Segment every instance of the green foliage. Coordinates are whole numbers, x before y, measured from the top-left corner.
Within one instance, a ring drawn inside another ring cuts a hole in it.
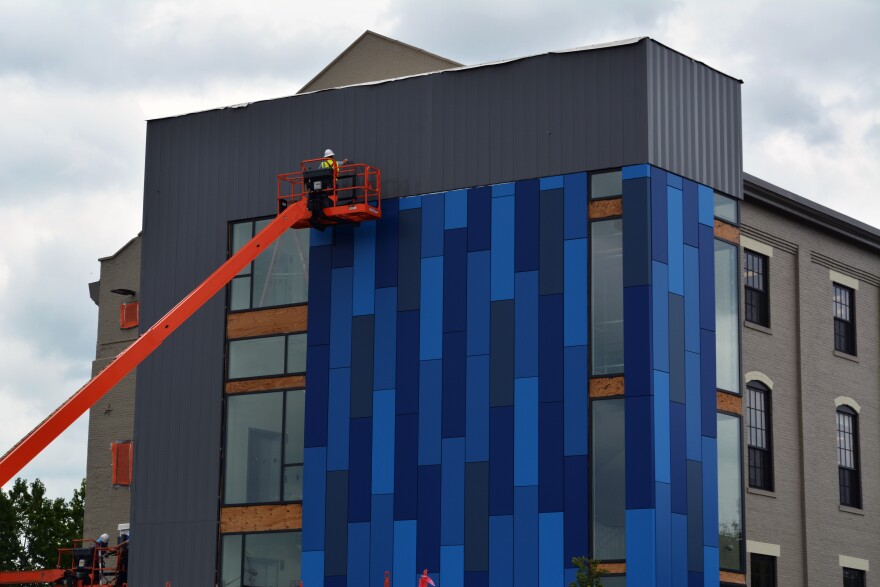
[[[57,563],[57,548],[70,546],[74,538],[81,538],[83,528],[83,508],[85,492],[85,479],[69,501],[62,498],[50,499],[46,494],[45,485],[38,479],[28,485],[27,481],[19,478],[7,492],[0,491],[0,570],[29,570],[43,568],[54,568]]]
[[[608,574],[607,570],[600,567],[599,561],[585,557],[573,557],[572,562],[577,568],[576,580],[570,584],[570,587],[602,587],[601,577]]]

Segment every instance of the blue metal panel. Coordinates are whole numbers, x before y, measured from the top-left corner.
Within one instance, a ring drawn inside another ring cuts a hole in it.
[[[700,225],[699,230],[699,257],[700,327],[707,330],[715,331],[715,284],[714,261],[714,233],[711,227]]]
[[[352,267],[354,260],[354,227],[346,225],[339,225],[333,228],[334,233],[331,254],[331,267],[334,268]]]
[[[682,188],[682,178],[670,172],[667,176],[667,181],[669,186],[676,189],[681,190]]]
[[[347,500],[348,484],[348,471],[336,471],[327,473],[327,481],[325,547],[325,567],[324,571],[326,576],[345,576],[347,569],[348,554],[347,550],[348,540]]]
[[[333,231],[319,231],[315,229],[309,229],[309,243],[313,249],[320,246],[323,246],[332,244],[333,238]]]
[[[414,310],[419,308],[421,284],[420,278],[421,272],[421,209],[404,210],[402,208],[399,216],[398,251],[398,311]]]
[[[330,344],[330,368],[351,367],[352,301],[353,291],[352,287],[353,271],[351,267],[332,269],[331,286]]]
[[[309,293],[309,309],[310,317],[308,321],[308,342],[310,346],[329,344],[330,334],[330,305],[331,285],[330,246],[318,247],[313,246],[310,250]]]
[[[514,582],[514,567],[512,563],[514,559],[514,532],[513,515],[505,515],[503,516],[490,516],[489,521],[489,587],[511,587]]]
[[[465,331],[467,327],[467,280],[468,274],[467,263],[468,259],[467,246],[467,229],[462,228],[446,231],[444,248],[443,279],[443,332],[452,332]]]
[[[666,483],[670,483],[670,428],[669,397],[669,380],[666,372],[654,370],[654,403],[653,407],[654,425],[654,441],[655,481]]]
[[[627,287],[632,286],[649,285],[651,277],[651,207],[650,182],[649,178],[640,178],[623,181],[623,188],[622,209],[625,220],[625,228],[623,232],[623,285]]]
[[[685,403],[685,374],[684,370],[685,332],[684,299],[680,296],[670,293],[668,297],[669,319],[669,363],[670,385],[670,401]]]
[[[533,179],[516,182],[515,209],[515,262],[514,266],[516,272],[539,270],[540,199],[539,180]]]
[[[718,577],[720,573],[720,564],[719,547],[704,546],[704,554],[705,566],[703,587],[715,587],[718,583],[715,577]]]
[[[654,261],[652,265],[653,282],[652,287],[652,346],[653,368],[669,373],[669,326],[668,303],[668,268],[664,264]]]
[[[586,454],[578,456],[566,456],[564,460],[564,559],[566,567],[573,566],[572,557],[583,556],[589,552],[589,516],[588,512],[589,464],[588,458]]]
[[[582,346],[588,343],[588,297],[587,287],[588,265],[588,242],[586,238],[581,238],[564,241],[564,298],[563,302],[565,318],[563,342],[565,346]]]
[[[400,199],[391,199],[382,203],[382,222],[376,222],[376,261],[375,284],[377,288],[393,287],[397,285],[398,269],[398,206]]]
[[[418,461],[419,465],[440,464],[441,458],[442,371],[442,360],[422,361],[420,371],[419,404]]]
[[[393,533],[394,529],[393,514],[393,495],[372,495],[372,515],[370,529],[371,533],[370,544],[370,567],[368,583],[370,587],[384,587],[384,571],[391,571],[393,559]]]
[[[704,587],[704,575],[702,571],[698,572],[688,571],[688,587]]]
[[[440,573],[443,579],[443,585],[451,587],[464,587],[464,548],[461,544],[457,546],[441,546],[440,553]]]
[[[626,543],[627,565],[627,584],[631,586],[646,587],[664,584],[657,582],[656,571],[656,532],[655,509],[626,509]]]
[[[626,180],[645,177],[649,177],[653,168],[647,164],[640,164],[638,165],[630,165],[622,168],[622,179]]]
[[[624,358],[625,392],[627,397],[651,395],[652,364],[651,330],[651,286],[624,287]]]
[[[588,364],[588,348],[584,346],[564,348],[564,456],[587,455],[588,439],[588,378],[587,374]]]
[[[347,470],[349,458],[350,387],[350,369],[330,369],[330,378],[327,451],[327,471]]]
[[[654,431],[652,397],[646,396],[631,397],[627,396],[625,400],[626,475],[626,506],[628,510],[653,508],[655,503],[654,496],[654,484],[649,481],[654,479]]]
[[[699,245],[698,234],[698,212],[699,208],[698,193],[698,188],[696,183],[685,178],[682,185],[683,199],[683,242],[690,246],[696,247]]]
[[[700,374],[702,428],[701,432],[703,436],[715,438],[717,434],[717,426],[716,409],[717,399],[715,371],[716,353],[714,332],[701,330]]]
[[[514,456],[513,446],[514,442],[514,408],[510,406],[490,407],[490,457],[489,461],[490,487],[490,515],[495,516],[513,514]]]
[[[684,300],[685,324],[685,349],[692,352],[699,352],[700,308],[700,279],[699,252],[697,248],[685,245],[683,255],[685,267],[685,296]]]
[[[443,257],[433,257],[422,259],[421,279],[422,283],[420,308],[420,357],[423,360],[442,358],[443,306]]]
[[[463,190],[448,191],[445,197],[445,222],[444,226],[446,230],[463,228],[467,228],[468,214],[468,208],[467,204],[468,194],[468,190]]]
[[[538,498],[538,487],[516,487],[514,500],[515,504],[514,509],[513,547],[514,587],[534,586],[538,584],[539,578],[538,573],[537,554],[539,549]]]
[[[365,315],[374,313],[374,298],[376,266],[376,222],[367,222],[356,231],[354,241],[353,286],[354,290],[353,307],[353,316]]]
[[[384,341],[377,339],[375,331],[375,316],[371,315],[355,316],[352,321],[352,365],[350,371],[350,417],[367,417],[372,415],[372,403],[374,372],[374,351],[375,343]],[[392,310],[396,313],[396,307]]]
[[[564,303],[562,294],[540,296],[539,305],[539,345],[538,349],[539,367],[539,402],[562,402],[564,398],[564,356],[563,351]]]
[[[515,380],[514,425],[514,486],[534,486],[538,484],[538,378],[519,378]]]
[[[538,464],[539,472],[539,512],[563,512],[564,468],[564,434],[563,430],[564,412],[564,402],[554,402],[552,403],[539,403],[539,416]]]
[[[687,458],[696,461],[702,460],[701,454],[702,450],[702,416],[700,382],[700,357],[697,353],[685,352],[686,390],[686,444]]]
[[[489,467],[488,462],[475,462],[465,464],[465,499],[464,522],[465,572],[474,571],[489,571]]]
[[[355,418],[350,420],[350,446],[349,491],[349,522],[370,522],[371,510],[371,481],[372,459],[372,418]]]
[[[539,189],[543,191],[547,190],[563,188],[564,184],[564,180],[563,176],[551,176],[547,177],[543,177],[539,179]]]
[[[444,355],[442,373],[442,412],[436,416],[441,417],[441,434],[442,438],[462,437],[466,436],[466,388],[467,384],[466,371],[466,332],[448,332],[443,334],[444,340]]]
[[[376,290],[376,301],[374,351],[373,389],[390,389],[396,386],[397,331],[397,288],[384,288]]]
[[[540,192],[540,241],[539,252],[540,274],[540,295],[562,294],[564,286],[564,254],[563,249],[564,221],[558,212],[564,209],[564,193],[562,188]]]
[[[468,251],[488,251],[491,247],[491,221],[492,189],[488,186],[468,189],[468,215],[467,219],[468,233]]]
[[[323,552],[325,535],[326,466],[326,448],[305,448],[304,456],[303,500],[302,547],[303,551],[319,551]],[[322,553],[320,574],[323,578],[323,555]]]
[[[490,312],[490,328],[491,332],[490,345],[490,406],[513,405],[513,396],[515,337],[514,330],[515,300],[491,301]]]
[[[421,252],[422,258],[434,257],[443,255],[445,214],[445,193],[427,195],[422,198],[422,219]]]
[[[347,575],[352,578],[353,583],[363,583],[364,572],[370,568],[371,526],[369,522],[361,522],[359,523],[350,523],[348,535],[348,562]]]
[[[326,447],[327,439],[329,388],[329,345],[309,346],[307,354],[307,374],[309,386],[309,392],[305,404],[304,443],[305,448],[318,447]]]
[[[302,583],[322,587],[324,586],[324,551],[307,551],[303,550],[301,559],[302,577]]]
[[[657,568],[656,585],[673,585],[671,578],[672,571],[671,564],[672,551],[670,538],[672,530],[671,526],[670,487],[667,483],[658,482],[655,486],[656,498],[656,562]]]
[[[514,195],[515,191],[515,183],[511,182],[510,183],[496,184],[492,186],[492,197],[497,198]]]
[[[668,203],[666,179],[667,174],[664,170],[657,168],[651,168],[651,194],[652,198],[651,205],[652,239],[652,259],[664,263],[668,263]]]
[[[421,208],[422,204],[422,196],[411,196],[409,197],[399,198],[399,206],[400,210],[404,210],[415,209]]]
[[[538,331],[539,308],[538,303],[538,272],[534,271],[515,273],[515,350],[514,371],[515,377],[538,377],[538,350],[539,346]]]
[[[491,300],[497,300],[513,299],[514,294],[514,225],[515,197],[509,196],[494,198],[492,202],[491,227]]]
[[[686,405],[672,402],[670,406],[670,466],[671,502],[671,512],[687,515],[687,475],[686,462],[687,456],[686,433]]]
[[[668,254],[669,276],[669,291],[684,296],[683,224],[682,195],[681,190],[670,187],[668,191]]]
[[[395,428],[394,499],[394,520],[416,520],[418,511],[417,506],[418,484],[418,418],[417,414],[397,414]]]
[[[704,546],[718,547],[719,534],[718,511],[718,470],[717,439],[703,437],[703,461],[702,472],[703,510],[703,542]]]
[[[420,349],[419,344],[419,337],[420,310],[414,310],[403,312],[398,312],[397,323],[396,365],[397,403],[396,409],[398,414],[414,414],[418,412],[419,392]]]
[[[709,227],[714,227],[714,193],[712,189],[703,185],[698,185],[698,198],[699,204],[698,219],[700,224]]]
[[[587,237],[588,210],[587,189],[587,173],[572,173],[564,176],[564,239],[581,239]]]
[[[564,583],[564,565],[563,544],[564,540],[563,515],[560,511],[555,513],[539,513],[539,586],[544,587],[558,587]]]
[[[440,512],[441,502],[440,497],[441,469],[440,465],[431,465],[427,466],[419,466],[418,475],[419,486],[418,499],[417,554],[417,563],[421,568],[436,569],[440,566],[439,554],[440,548]]]
[[[467,552],[465,555],[465,564],[464,583],[465,587],[489,587],[489,575],[488,571],[475,572],[467,570]]]
[[[377,390],[374,395],[373,411],[372,482],[372,494],[389,494],[394,492],[395,436],[395,390],[389,389],[387,390]]]
[[[465,419],[466,423],[466,462],[489,461],[489,355],[467,357],[467,378]],[[456,416],[461,418],[461,413]]]
[[[464,527],[465,455],[465,438],[443,438],[442,444],[441,495],[441,545],[464,545]]]
[[[488,355],[490,350],[490,251],[477,251],[468,254],[467,269],[467,317],[467,355]]]
[[[672,579],[670,585],[686,586],[688,582],[687,553],[687,516],[676,513],[671,514],[671,575]]]
[[[572,567],[571,569],[567,566],[564,570],[564,585],[571,585],[572,583],[576,583],[577,575],[577,569]],[[570,565],[570,563],[568,562],[565,564]]]
[[[687,467],[688,501],[687,534],[687,547],[688,571],[702,572],[704,568],[703,557],[703,521],[704,517],[702,479],[702,463],[688,460]]]
[[[418,572],[416,554],[417,530],[417,522],[414,520],[394,521],[394,539],[392,585],[412,585],[415,581],[415,576]]]

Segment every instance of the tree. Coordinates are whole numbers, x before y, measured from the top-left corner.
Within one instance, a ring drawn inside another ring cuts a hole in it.
[[[577,568],[576,580],[570,584],[570,587],[602,587],[601,577],[608,574],[607,570],[599,566],[600,562],[586,557],[575,557],[571,560]]]

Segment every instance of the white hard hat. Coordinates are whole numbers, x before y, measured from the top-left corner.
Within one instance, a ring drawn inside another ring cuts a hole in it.
[[[102,533],[100,537],[100,540],[105,543],[109,543],[109,535],[106,533]]]
[[[335,154],[330,148],[326,149],[324,153],[324,157],[331,157],[335,156]]]

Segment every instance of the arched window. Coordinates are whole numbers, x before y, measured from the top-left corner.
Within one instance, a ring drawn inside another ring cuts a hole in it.
[[[762,383],[758,381],[750,381],[747,385],[747,417],[749,453],[749,487],[770,491],[774,489],[771,428],[771,399],[769,389]]]
[[[862,508],[860,476],[858,416],[857,411],[846,405],[840,405],[837,409],[837,434],[839,477],[840,505]]]

